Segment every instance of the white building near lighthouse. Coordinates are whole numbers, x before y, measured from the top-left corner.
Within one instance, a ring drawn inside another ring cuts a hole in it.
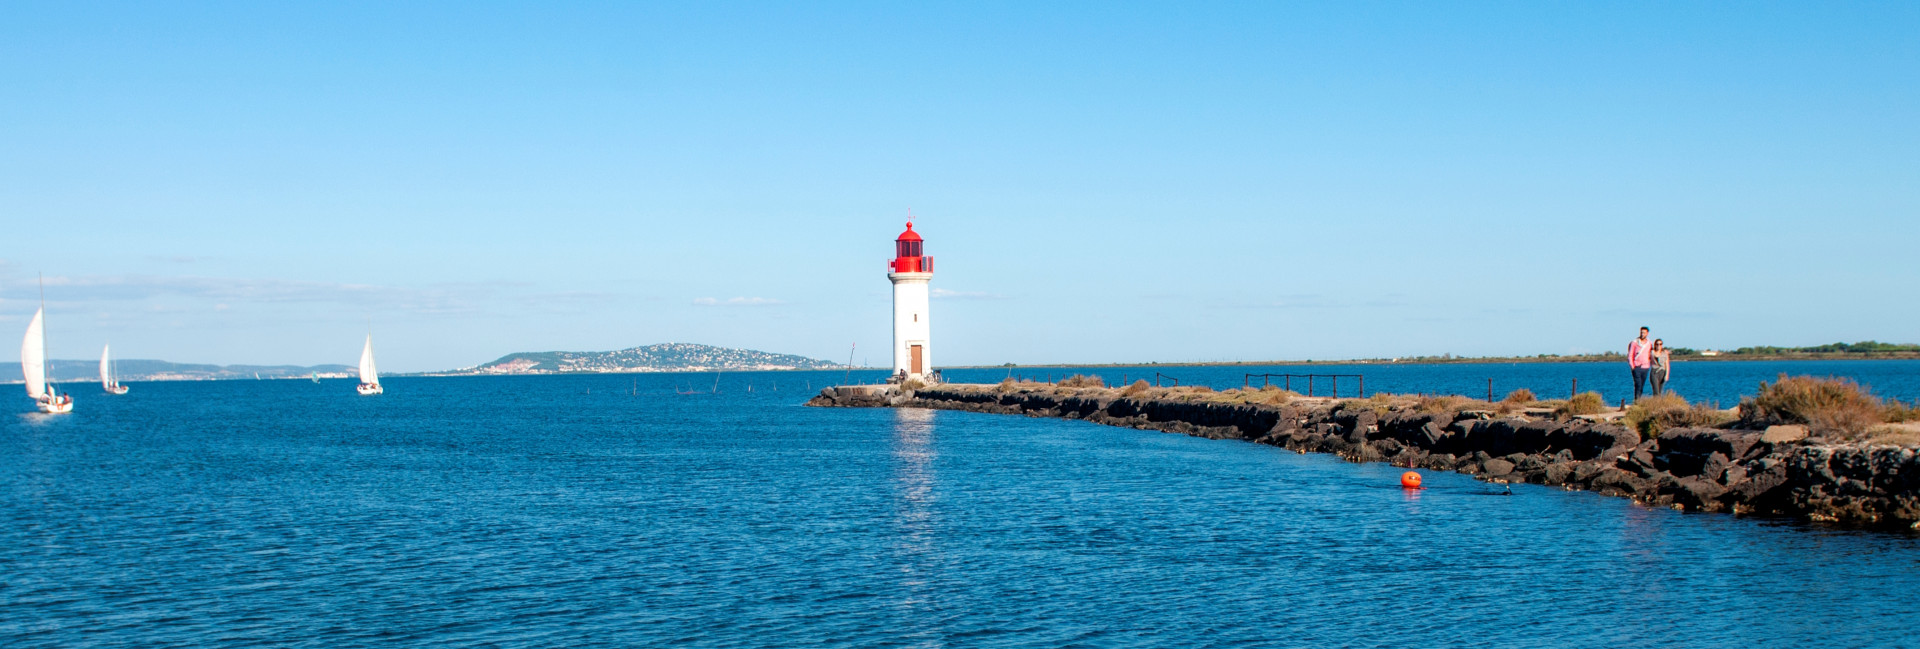
[[[932,373],[929,308],[930,300],[929,284],[933,274],[933,258],[923,254],[923,242],[909,220],[906,231],[896,239],[896,257],[888,264],[888,277],[893,284],[894,321],[893,326],[893,375],[911,379],[928,380]]]

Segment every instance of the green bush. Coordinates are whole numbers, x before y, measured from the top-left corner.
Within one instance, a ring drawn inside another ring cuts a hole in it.
[[[1645,438],[1657,437],[1665,429],[1681,427],[1707,427],[1725,423],[1732,418],[1723,412],[1704,404],[1689,405],[1687,401],[1679,395],[1669,393],[1644,398],[1628,408],[1624,418],[1627,425],[1636,430]]]
[[[1606,402],[1600,393],[1589,391],[1577,395],[1556,407],[1556,414],[1563,417],[1572,416],[1598,414],[1607,410]]]

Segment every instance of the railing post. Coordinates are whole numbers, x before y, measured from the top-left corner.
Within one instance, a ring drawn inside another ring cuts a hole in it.
[[[1314,376],[1310,374],[1307,377],[1309,381],[1308,392],[1308,396],[1312,398],[1314,390],[1314,386],[1313,384]]]
[[[1334,375],[1330,377],[1331,381],[1331,390],[1333,398],[1338,398],[1339,393],[1337,383],[1338,375]]]
[[[1487,380],[1487,400],[1489,403],[1493,402],[1493,391],[1492,384],[1493,380],[1490,376]]]
[[[1367,397],[1364,391],[1364,375],[1360,375],[1358,378],[1359,388],[1359,397],[1363,399]]]

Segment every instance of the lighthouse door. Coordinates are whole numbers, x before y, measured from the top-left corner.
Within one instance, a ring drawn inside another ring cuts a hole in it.
[[[923,347],[920,345],[910,345],[910,372],[913,374],[923,374]]]

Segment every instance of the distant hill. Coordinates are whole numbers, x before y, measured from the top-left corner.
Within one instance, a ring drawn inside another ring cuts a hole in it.
[[[834,363],[795,355],[681,343],[667,343],[607,352],[533,352],[509,354],[489,363],[453,372],[459,374],[519,374],[648,372],[746,370],[832,369],[843,367]]]
[[[156,360],[125,359],[116,361],[121,381],[254,379],[256,375],[260,378],[304,378],[316,373],[324,377],[350,374],[356,372],[357,368],[346,365],[295,366],[291,365],[260,366],[256,365],[234,365],[188,364]],[[98,360],[49,360],[48,375],[57,383],[89,382],[98,380]],[[23,379],[19,364],[15,362],[0,363],[0,381],[20,383]]]

